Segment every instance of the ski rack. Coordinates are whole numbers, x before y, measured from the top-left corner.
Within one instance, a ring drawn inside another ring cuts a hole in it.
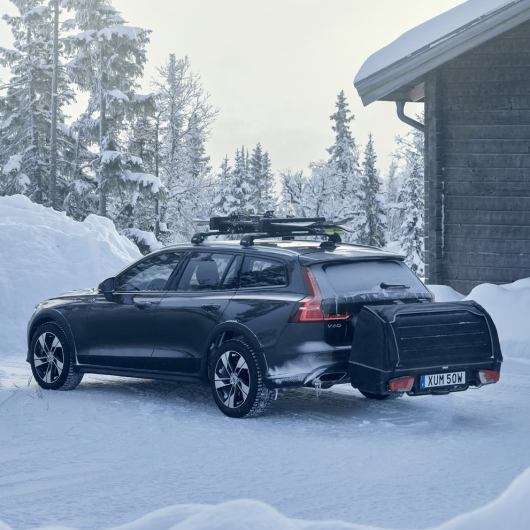
[[[190,242],[198,246],[211,236],[242,234],[240,244],[245,247],[251,247],[256,239],[275,238],[280,237],[284,240],[293,240],[297,237],[304,236],[312,236],[327,237],[329,241],[324,241],[321,246],[325,248],[333,248],[342,241],[340,234],[350,230],[342,225],[352,219],[347,219],[336,222],[326,221],[325,217],[305,218],[288,217],[284,218],[275,218],[273,212],[268,212],[263,215],[255,215],[233,214],[223,217],[212,217],[208,220],[199,220],[197,224],[209,224],[209,231],[196,233]]]

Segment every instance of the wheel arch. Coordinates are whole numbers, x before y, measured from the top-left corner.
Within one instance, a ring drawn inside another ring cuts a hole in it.
[[[70,347],[71,347],[75,362],[77,365],[77,352],[76,345],[72,331],[67,320],[58,310],[49,309],[41,312],[34,316],[28,327],[27,336],[27,362],[30,362],[31,349],[31,342],[36,331],[41,325],[48,323],[55,323],[59,324],[66,335]]]
[[[262,374],[268,374],[268,366],[263,352],[263,348],[256,335],[247,327],[236,321],[227,321],[215,327],[208,339],[206,343],[206,348],[203,357],[203,361],[201,369],[201,374],[205,381],[209,382],[208,368],[210,356],[220,345],[229,340],[235,339],[247,343],[253,350],[258,360]]]

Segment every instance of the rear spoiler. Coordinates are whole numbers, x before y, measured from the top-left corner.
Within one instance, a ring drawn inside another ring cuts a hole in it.
[[[323,264],[331,262],[335,264],[365,261],[405,261],[405,256],[390,253],[383,250],[372,247],[365,247],[358,245],[352,245],[348,248],[345,244],[341,244],[341,248],[345,246],[348,250],[348,255],[340,255],[340,248],[336,251],[323,248],[315,248],[313,252],[299,255],[299,261],[302,266],[308,267],[314,265]],[[357,247],[360,250],[356,251]]]

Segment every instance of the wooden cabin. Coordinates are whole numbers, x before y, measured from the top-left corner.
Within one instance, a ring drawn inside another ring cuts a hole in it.
[[[446,284],[465,295],[480,283],[504,284],[530,276],[530,0],[471,0],[408,32],[393,43],[368,59],[356,78],[355,84],[365,106],[381,100],[397,102],[399,118],[417,128],[424,127],[405,115],[406,102],[421,101],[425,104],[425,198],[427,284]]]

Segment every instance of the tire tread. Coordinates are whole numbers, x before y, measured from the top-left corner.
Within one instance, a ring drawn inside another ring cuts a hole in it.
[[[253,348],[246,342],[238,338],[233,338],[226,342],[237,342],[246,348],[253,358],[257,372],[257,392],[251,409],[241,418],[252,418],[257,417],[264,413],[272,401],[275,393],[267,388],[264,384],[260,365],[256,354]]]
[[[63,384],[55,390],[64,391],[68,391],[73,390],[79,385],[82,380],[84,375],[83,373],[75,372],[74,369],[73,357],[71,351],[71,346],[69,342],[66,334],[62,326],[58,322],[54,321],[47,321],[39,326],[34,332],[33,337],[38,334],[41,329],[45,326],[51,325],[57,327],[62,333],[66,340],[67,346],[68,347],[69,363],[68,362],[69,367],[67,376]]]

